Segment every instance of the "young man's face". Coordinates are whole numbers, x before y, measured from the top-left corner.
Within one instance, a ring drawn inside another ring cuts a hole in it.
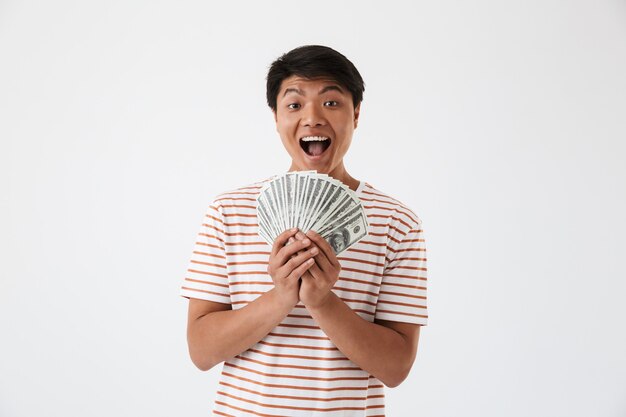
[[[321,173],[344,175],[343,158],[349,148],[354,130],[357,126],[360,104],[354,109],[351,92],[328,77],[311,79],[296,76],[292,76],[283,80],[277,98],[277,107],[274,113],[277,128],[284,146],[292,159],[291,170],[316,170]]]

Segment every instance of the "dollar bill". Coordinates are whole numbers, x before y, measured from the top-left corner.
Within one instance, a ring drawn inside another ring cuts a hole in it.
[[[294,171],[275,176],[265,183],[257,199],[257,219],[259,236],[270,245],[285,230],[296,227],[303,231],[314,230],[327,239],[335,251],[339,253],[347,249],[367,234],[368,224],[364,209],[356,193],[339,181],[327,175],[311,171]]]

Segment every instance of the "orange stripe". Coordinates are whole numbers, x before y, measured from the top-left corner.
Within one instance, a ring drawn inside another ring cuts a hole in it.
[[[268,408],[275,408],[295,410],[310,411],[331,411],[354,410],[365,410],[365,407],[340,407],[326,408],[304,407],[300,407],[284,405],[270,404],[266,404],[256,401],[226,393],[222,391],[218,391],[217,394],[225,396],[233,399]],[[250,410],[249,412],[256,414],[257,413]],[[258,414],[261,415],[266,416],[265,414]]]
[[[409,228],[411,228],[411,225],[400,218],[393,216],[378,214],[367,214],[368,219],[369,218],[371,217],[380,218],[386,218],[384,219],[390,218],[393,220],[397,221]]]
[[[335,286],[334,289],[347,291],[348,292],[364,294],[370,295],[374,297],[378,296],[377,295],[377,293],[369,291],[361,290],[354,289],[337,286]]]
[[[224,198],[219,198],[213,201],[217,202],[226,200],[233,201],[256,201],[256,198],[252,198],[240,197],[239,198],[233,197],[222,197]]]
[[[260,291],[238,291],[234,292],[230,292],[231,296],[240,295],[261,295],[265,293],[266,292]]]
[[[411,295],[403,293],[392,292],[386,291],[380,291],[380,294],[391,295],[396,296],[400,296],[405,297],[422,299],[426,300],[428,298],[425,296]]]
[[[300,386],[280,384],[275,384],[263,383],[259,381],[251,379],[246,378],[222,371],[222,374],[232,378],[267,387],[276,388],[283,388],[299,390],[318,391],[327,391],[354,390],[356,391],[361,390],[367,390],[368,387],[377,387],[379,386],[357,387],[338,387],[326,388],[320,387]]]
[[[413,257],[406,257],[404,258],[396,258],[392,261],[397,262],[406,260],[423,261],[427,261],[427,258]]]
[[[395,311],[385,310],[377,309],[377,313],[379,312],[393,314],[410,316],[415,317],[426,318],[429,316],[425,315],[422,315],[407,313]]]
[[[224,223],[224,226],[229,227],[239,226],[248,227],[258,227],[258,223]]]
[[[371,265],[382,267],[384,267],[384,264],[382,263],[375,262],[363,260],[356,258],[338,257],[337,259],[341,261],[344,261],[353,262]]]
[[[250,284],[251,285],[274,285],[272,281],[266,282],[268,281],[240,281],[236,282],[231,282],[230,285],[246,285]]]
[[[370,379],[367,377],[314,377],[310,376],[296,375],[278,374],[266,373],[252,369],[237,365],[232,364],[228,362],[224,362],[224,366],[227,366],[264,376],[280,378],[297,379],[305,380],[324,381],[328,381],[365,380]]]
[[[257,236],[260,234],[257,232],[225,232],[223,233],[227,236]]]
[[[370,226],[379,227],[384,227],[395,230],[397,232],[403,236],[404,236],[408,233],[388,224],[380,223],[369,223]]]
[[[205,290],[201,290],[192,288],[186,287],[183,286],[182,289],[198,292],[216,295],[221,296],[227,298],[230,296],[222,294],[210,291]]]
[[[340,299],[347,303],[356,303],[365,304],[373,306],[376,306],[376,303],[370,301],[359,299],[352,299],[341,297]]]
[[[218,222],[223,224],[223,222],[220,218],[216,217],[206,214],[205,213],[205,217],[212,219]]]
[[[322,330],[317,326],[300,325],[292,324],[287,324],[281,323],[276,326],[278,327],[283,327],[294,328],[305,329]]]
[[[255,218],[258,216],[255,214],[244,214],[240,213],[232,214],[223,213],[222,216],[227,217],[248,217]]]
[[[389,196],[380,193],[371,192],[373,191],[362,190],[363,193],[377,196],[386,198],[396,203],[397,204],[402,204],[401,202]],[[370,188],[375,190],[374,187],[370,187]]]
[[[401,243],[401,240],[397,239],[394,238],[386,233],[378,233],[370,232],[369,235],[374,236],[387,237],[388,239],[393,241],[397,243]]]
[[[277,337],[292,338],[299,338],[317,340],[321,340],[327,341],[331,340],[327,337],[310,336],[304,335],[294,335],[271,332],[267,334],[270,335]]]
[[[247,252],[226,252],[227,257],[228,256],[247,255],[270,255],[271,253],[272,252],[258,251],[249,251]]]
[[[381,253],[370,251],[360,249],[356,249],[352,247],[347,250],[347,252],[354,252],[372,255],[379,257],[381,256],[385,256],[385,254],[383,253]]]
[[[202,224],[207,228],[213,229],[220,233],[221,233],[226,236],[256,236],[259,234],[256,232],[247,232],[249,233],[241,232],[226,232],[215,226],[207,224]]]
[[[205,262],[197,261],[192,259],[190,262],[191,263],[199,264],[203,265],[212,266],[220,268],[226,269],[226,267],[225,265],[209,263]]]
[[[261,351],[256,349],[250,348],[248,351],[252,352],[266,356],[275,357],[291,358],[296,359],[314,360],[327,361],[335,361],[350,360],[346,357],[321,357],[301,355],[282,354],[278,354]]]
[[[229,208],[243,208],[256,209],[256,206],[245,205],[241,205],[233,204],[231,205],[223,205],[220,207]]]
[[[387,204],[394,206],[402,206],[396,201],[384,200],[372,198],[366,198],[362,197],[361,200],[364,201],[379,202]],[[377,196],[381,196],[383,195],[379,195]],[[374,193],[369,193],[372,194]],[[382,196],[385,197],[387,196]]]
[[[267,271],[241,271],[237,272],[233,271],[229,273],[233,276],[240,275],[268,275]]]
[[[379,300],[378,303],[381,304],[387,304],[403,306],[414,308],[418,308],[425,309],[428,307],[424,305],[418,305],[407,303],[396,302]]]
[[[373,315],[373,313],[369,311],[360,309],[352,309],[353,311],[358,313],[359,312],[369,315]],[[303,309],[307,308],[304,306],[296,305],[295,308],[299,308]]]
[[[278,368],[301,369],[305,369],[311,371],[356,371],[363,372],[363,370],[357,366],[340,366],[332,368],[326,368],[322,366],[314,366],[294,365],[290,365],[282,363],[274,363],[264,362],[257,359],[248,358],[244,356],[238,355],[234,357],[243,361],[255,363],[258,365],[262,365],[268,368]],[[284,355],[278,354],[277,356],[282,358]]]
[[[371,276],[382,277],[382,274],[377,272],[370,271],[354,268],[350,268],[344,267],[340,270],[346,271],[359,273]]]
[[[268,265],[268,261],[246,261],[244,262],[230,262],[229,261],[228,266],[239,265]]]
[[[405,278],[410,279],[427,280],[427,278],[425,277],[415,276],[399,274],[387,274],[384,276],[388,277]]]
[[[197,251],[193,251],[193,254],[196,254],[206,256],[215,257],[223,259],[226,259],[226,257],[221,255],[204,252]],[[221,249],[220,247],[219,249]]]
[[[371,286],[380,287],[380,283],[373,282],[371,281],[367,281],[350,278],[348,278],[340,276],[338,281],[345,281],[358,283]]]
[[[206,237],[213,238],[219,241],[223,244],[224,244],[224,241],[220,238],[216,236],[207,234],[205,233],[199,233],[200,236],[204,236]]]
[[[426,287],[409,285],[405,284],[402,284],[387,282],[383,285],[388,286],[395,286],[405,288],[417,289],[421,290],[425,290],[427,289]]]
[[[220,381],[219,384],[241,391],[243,391],[263,397],[270,398],[278,398],[299,400],[308,401],[326,401],[326,402],[347,400],[352,401],[366,401],[368,398],[385,397],[382,395],[366,397],[336,397],[332,398],[312,397],[273,394],[265,393],[253,390],[247,388],[239,387],[235,385]]]
[[[236,417],[236,416],[229,414],[225,413],[215,410],[213,410],[213,413],[219,415],[227,417]]]
[[[399,266],[394,266],[387,269],[387,271],[390,271],[396,269],[405,269],[412,270],[427,271],[427,268],[425,267],[417,267],[407,266],[397,265]]]
[[[255,245],[267,245],[267,243],[263,241],[258,241],[256,242],[239,242],[235,243],[225,242],[225,245],[228,246],[236,246]]]
[[[386,243],[381,243],[377,242],[367,241],[361,240],[360,243],[363,244],[370,244],[372,245],[385,247],[386,245]]]
[[[339,351],[338,348],[334,347],[320,347],[316,346],[298,345],[286,344],[272,343],[261,340],[261,341],[257,342],[260,344],[277,347],[285,347],[299,349],[310,349],[314,350],[335,351]]]
[[[210,272],[199,271],[197,270],[189,269],[186,271],[190,272],[197,273],[205,275],[209,275],[218,277],[223,278],[228,278],[228,276],[227,275],[223,275]]]
[[[195,242],[196,245],[200,245],[215,248],[220,250],[224,250],[224,248],[220,246],[210,244],[202,242]]]
[[[185,281],[195,282],[198,283],[216,286],[226,288],[228,288],[228,284],[223,284],[214,282],[204,281],[196,279],[189,278],[185,278]]]
[[[417,224],[421,223],[407,213],[403,211],[396,208],[392,208],[380,206],[373,205],[371,206],[364,205],[363,207],[366,209],[376,209],[390,211],[403,215],[409,219],[413,222]]]
[[[218,197],[222,197],[223,196],[236,194],[253,195],[257,195],[260,193],[258,192],[248,192],[232,191],[234,192],[229,192],[220,194]],[[258,189],[262,188],[263,187],[258,187]]]
[[[424,252],[426,251],[426,248],[412,248],[406,249],[392,250],[390,247],[389,249],[393,252],[397,253],[404,252],[409,252],[413,251]]]

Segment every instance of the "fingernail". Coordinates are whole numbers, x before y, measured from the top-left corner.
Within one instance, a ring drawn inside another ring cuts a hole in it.
[[[303,239],[302,242],[304,245],[308,245],[310,242],[310,240],[308,239]]]
[[[294,232],[298,230],[298,228],[296,227],[293,228],[289,231]]]
[[[314,247],[311,251],[312,254],[315,255],[318,253],[318,248],[316,247]]]
[[[296,232],[296,237],[300,239],[304,239],[306,237],[302,232],[298,232],[297,234]]]

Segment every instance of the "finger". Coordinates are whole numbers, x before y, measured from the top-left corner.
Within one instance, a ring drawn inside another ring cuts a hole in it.
[[[314,278],[317,280],[323,280],[325,276],[325,274],[322,269],[319,265],[317,261],[318,256],[314,257],[315,262],[308,271],[312,276]]]
[[[311,273],[310,268],[304,272],[301,277],[302,281],[312,280],[313,281],[315,280],[314,276]]]
[[[279,266],[284,265],[292,255],[296,254],[303,250],[305,250],[310,247],[311,243],[310,239],[307,238],[301,241],[297,240],[293,243],[283,247],[278,252],[275,257],[276,261],[277,261]]]
[[[322,271],[331,271],[333,268],[331,261],[329,260],[324,252],[320,250],[320,252],[315,258],[316,263]]]
[[[277,255],[276,259],[280,262],[278,270],[280,276],[286,276],[295,268],[308,259],[320,253],[319,248],[316,246],[297,254],[295,253],[304,247],[305,250],[307,246],[310,245],[310,240],[307,244],[305,241],[300,241],[283,248]]]
[[[334,251],[328,242],[321,236],[313,230],[309,230],[305,235],[310,238],[320,249],[326,256],[327,259],[330,264],[335,267],[339,266],[339,262],[336,257],[336,255]]]
[[[287,280],[291,281],[292,280],[297,280],[316,262],[311,258],[304,262],[296,268],[292,270],[290,274],[287,276]]]
[[[298,231],[294,236],[294,237],[290,239],[292,239],[297,240],[303,240],[307,238],[307,237],[302,231]],[[300,253],[299,251],[298,253]]]
[[[291,244],[297,240],[292,236],[291,238],[290,236],[286,244],[284,245],[286,246]],[[295,254],[290,256],[293,258],[295,255]]]
[[[272,255],[274,256],[278,253],[280,249],[284,247],[289,238],[295,235],[298,230],[297,228],[293,228],[287,230],[282,233],[276,238],[272,247]]]
[[[290,239],[294,241],[301,241],[305,239],[308,239],[306,235],[301,231],[299,231],[291,238]],[[300,252],[301,254],[304,249],[300,251],[299,250],[298,255]]]

